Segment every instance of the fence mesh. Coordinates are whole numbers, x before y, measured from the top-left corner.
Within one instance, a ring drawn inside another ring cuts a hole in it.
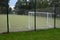
[[[4,4],[5,2],[3,4],[0,2],[0,33],[2,33],[2,32],[7,32],[8,30],[9,32],[18,32],[18,31],[29,31],[29,30],[34,30],[36,25],[36,29],[38,30],[38,29],[48,29],[48,28],[54,28],[54,24],[56,26],[56,28],[60,28],[60,6],[59,7],[56,7],[56,9],[54,13],[54,5],[52,4],[50,5],[50,1],[45,3],[45,2],[43,2],[39,0],[37,2],[36,0],[31,0],[32,2],[30,3],[30,1],[26,2],[25,3],[23,2],[23,3],[21,2],[21,4],[17,4],[16,9],[13,10],[7,8],[7,7],[5,6],[6,4]],[[54,20],[54,15],[56,16],[56,19]],[[22,5],[21,8],[20,7],[19,5]],[[36,20],[35,20],[35,17],[36,17]],[[8,18],[8,21],[7,21],[7,18]],[[36,14],[35,11],[36,11]],[[49,3],[47,4],[47,3]],[[29,5],[29,4],[31,4]],[[48,5],[49,4],[49,6]],[[23,5],[25,5],[23,6]],[[7,13],[7,12],[9,12]],[[55,12],[57,12],[55,13]],[[9,23],[7,24],[7,23]],[[36,2],[35,1],[36,1]],[[7,26],[8,25],[8,26]],[[9,28],[9,29],[8,29]]]

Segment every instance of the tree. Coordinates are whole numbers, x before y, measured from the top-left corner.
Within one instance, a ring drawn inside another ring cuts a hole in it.
[[[50,7],[53,6],[52,3],[50,2],[50,5],[49,5],[49,2],[47,0],[44,0],[44,1],[43,0],[36,0],[36,3],[35,3],[35,0],[30,0],[27,2],[27,0],[18,0],[15,6],[15,10],[17,14],[24,14],[27,10],[34,9],[35,6],[36,6],[36,9],[40,9],[40,8],[46,8],[46,7]],[[49,1],[54,1],[54,0],[49,0]],[[36,4],[36,5],[35,5]]]
[[[60,7],[60,0],[51,0],[50,7],[54,7],[52,6],[56,5],[56,7]]]
[[[29,1],[25,0],[20,1],[22,0],[18,0],[15,6],[15,8],[14,8],[17,14],[26,14],[24,13],[28,11],[26,10],[29,10],[33,8],[33,4],[31,3],[34,3]]]
[[[42,8],[44,8],[48,7],[48,3],[47,0],[44,0],[42,4]]]
[[[6,14],[7,12],[7,8],[10,6],[8,4],[9,0],[0,0],[0,11],[1,13],[0,14]]]
[[[10,6],[8,9],[9,14],[13,13],[12,12],[12,8]]]
[[[37,9],[40,9],[42,6],[41,1],[37,0],[37,4],[36,5]]]

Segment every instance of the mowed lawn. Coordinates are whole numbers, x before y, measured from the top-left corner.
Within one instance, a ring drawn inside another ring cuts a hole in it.
[[[60,40],[60,29],[51,29],[47,30],[40,30],[36,31],[24,32],[19,32],[6,34],[0,34],[0,40]]]
[[[34,16],[28,16],[24,15],[26,16],[22,15],[9,15],[9,29],[11,32],[14,31],[19,31],[32,30],[34,27]],[[46,17],[42,17],[38,16],[36,18],[36,22],[37,26],[36,24],[38,30],[39,29],[49,27],[51,26],[52,28],[54,25],[54,19],[52,18],[48,18],[48,24],[47,23],[47,18]],[[7,28],[6,30],[7,24],[7,16],[5,15],[0,15],[0,32],[6,32]],[[60,19],[57,19],[56,22],[56,24],[57,22],[56,27],[59,27],[60,25]]]

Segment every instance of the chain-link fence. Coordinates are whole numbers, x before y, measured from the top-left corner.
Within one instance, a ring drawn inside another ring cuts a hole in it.
[[[27,7],[26,7],[28,5],[22,7],[21,9],[20,7],[18,8],[17,6],[15,10],[8,9],[8,7],[5,6],[0,6],[0,33],[2,33],[2,32],[18,32],[18,31],[31,31],[31,30],[39,30],[39,29],[50,29],[50,28],[55,28],[56,27],[56,28],[60,28],[60,7],[55,7],[55,6],[50,5],[50,1],[48,2],[49,6],[47,6],[47,4],[44,4],[46,2],[47,3],[46,1],[45,2],[42,2],[42,1],[38,0],[38,2],[36,0],[35,1],[33,0],[32,4],[30,3],[30,1],[28,2],[30,5],[28,6],[28,10],[26,9]],[[2,10],[7,9],[8,10],[2,11]],[[41,4],[43,4],[42,6]],[[30,5],[32,5],[30,6]],[[25,5],[25,4],[24,4]],[[44,6],[45,5],[45,6]],[[26,8],[25,8],[26,7]],[[20,8],[20,9],[19,8]],[[11,10],[11,11],[10,10]],[[5,12],[6,11],[6,12]]]

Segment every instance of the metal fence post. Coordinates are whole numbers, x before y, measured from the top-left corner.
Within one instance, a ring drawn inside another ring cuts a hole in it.
[[[35,4],[34,2],[34,29],[36,32],[36,0],[34,0]]]
[[[7,33],[9,33],[9,20],[8,15],[9,11],[8,13],[8,6],[9,8],[8,4],[8,0],[7,1]]]

